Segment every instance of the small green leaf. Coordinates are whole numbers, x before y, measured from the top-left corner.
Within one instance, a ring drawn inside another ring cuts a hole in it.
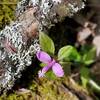
[[[81,60],[81,56],[80,55],[77,51],[76,48],[72,47],[74,46],[67,45],[69,46],[65,46],[60,49],[58,53],[58,60],[63,61],[72,61],[70,60],[76,61],[80,61]]]
[[[89,83],[92,87],[92,88],[98,92],[100,92],[100,86],[94,81],[90,79]]]
[[[48,64],[43,63],[40,63],[40,66],[43,67],[47,65]]]
[[[55,50],[54,42],[53,41],[50,37],[42,32],[39,34],[39,39],[42,50],[49,53],[50,54],[54,54]]]
[[[95,59],[96,53],[96,48],[94,46],[93,48],[88,51],[88,52],[83,55],[83,63],[86,63],[84,64],[89,65],[93,63]]]
[[[85,67],[82,67],[80,72],[81,76],[81,79],[83,87],[86,88],[87,84],[89,81],[89,69]]]
[[[80,51],[81,55],[83,55],[89,51],[94,47],[93,45],[85,44],[81,46]]]
[[[49,79],[53,80],[57,79],[57,78],[53,72],[52,71],[48,71],[46,74],[46,77]]]

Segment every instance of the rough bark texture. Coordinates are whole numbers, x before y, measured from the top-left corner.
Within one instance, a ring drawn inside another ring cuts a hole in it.
[[[16,11],[16,21],[12,22],[10,25],[5,27],[0,33],[0,91],[11,89],[16,79],[20,78],[21,74],[22,71],[25,70],[26,66],[29,66],[32,62],[32,58],[36,52],[40,50],[40,47],[38,43],[38,34],[42,31],[43,31],[47,32],[50,27],[56,23],[63,20],[66,16],[71,16],[79,10],[84,7],[84,3],[80,0],[30,0],[22,0],[18,5]]]

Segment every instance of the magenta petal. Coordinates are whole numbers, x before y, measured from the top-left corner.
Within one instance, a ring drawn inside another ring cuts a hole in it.
[[[59,77],[63,77],[64,73],[64,72],[60,64],[59,63],[55,63],[52,67],[52,69],[55,75]]]
[[[51,62],[52,60],[50,56],[45,52],[41,51],[40,51],[36,53],[36,55],[39,61],[40,61],[47,64]]]
[[[42,68],[42,72],[46,73],[51,67],[52,66],[46,66]]]
[[[42,77],[44,77],[46,72],[52,67],[50,66],[46,66],[41,69],[43,70],[40,70],[38,74],[39,78]]]

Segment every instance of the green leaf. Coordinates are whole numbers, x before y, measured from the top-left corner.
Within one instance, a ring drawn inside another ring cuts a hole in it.
[[[72,47],[74,46],[67,45],[69,46],[65,46],[60,49],[58,53],[58,60],[63,61],[72,61],[70,60],[76,61],[80,61],[81,60],[81,56],[80,55],[77,51],[76,48]]]
[[[81,76],[81,79],[83,87],[86,88],[87,84],[89,81],[89,69],[85,67],[82,67],[80,72]]]
[[[90,79],[89,83],[92,87],[92,88],[98,92],[100,92],[100,87],[96,82],[91,79]]]
[[[94,46],[93,48],[88,51],[88,52],[83,55],[83,63],[86,63],[84,64],[89,65],[93,63],[95,59],[96,53],[96,48]]]
[[[42,67],[46,66],[48,65],[44,63],[40,63],[41,68]]]
[[[52,71],[48,71],[46,74],[46,77],[49,79],[53,80],[57,79],[57,78],[53,72]]]
[[[94,46],[90,44],[91,45],[87,44],[85,44],[81,46],[80,51],[81,55],[83,55],[92,49]]]
[[[42,32],[39,34],[39,39],[42,50],[49,53],[50,54],[54,54],[55,50],[54,42],[53,41],[50,37]]]

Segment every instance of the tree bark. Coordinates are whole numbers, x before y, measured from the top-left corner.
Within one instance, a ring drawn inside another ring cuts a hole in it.
[[[10,24],[11,25],[5,27],[0,33],[0,92],[3,91],[7,91],[5,90],[11,89],[14,84],[15,80],[21,77],[21,73],[24,69],[25,71],[26,66],[29,66],[32,62],[32,58],[36,52],[40,50],[40,46],[38,43],[38,34],[42,31],[47,33],[51,26],[58,22],[63,20],[66,16],[71,16],[79,10],[83,8],[84,6],[84,2],[83,4],[82,0],[30,0],[22,0],[18,5],[16,11],[16,20]]]

